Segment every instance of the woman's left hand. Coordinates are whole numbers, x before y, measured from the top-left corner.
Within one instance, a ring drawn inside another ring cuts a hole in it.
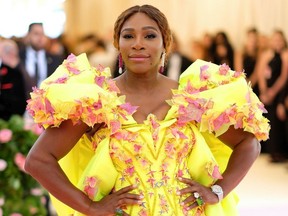
[[[205,204],[215,204],[219,202],[217,195],[212,192],[211,188],[202,185],[198,183],[197,182],[187,178],[179,178],[179,182],[180,181],[188,186],[178,191],[178,195],[188,195],[188,197],[184,200],[183,200],[181,204],[187,211],[192,209],[200,205],[201,206]]]

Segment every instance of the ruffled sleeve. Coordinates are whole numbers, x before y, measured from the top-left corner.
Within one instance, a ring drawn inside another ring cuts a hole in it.
[[[125,103],[125,98],[117,95],[119,91],[117,87],[110,77],[110,72],[109,68],[105,68],[100,65],[96,68],[90,66],[85,53],[78,56],[71,54],[56,70],[54,73],[41,84],[40,88],[34,88],[27,106],[27,110],[34,119],[35,122],[46,127],[50,126],[57,127],[65,120],[70,119],[75,124],[80,121],[82,121],[91,127],[98,123],[104,123],[111,129],[112,133],[118,130],[121,125],[121,120],[132,114],[137,109]]]
[[[263,105],[247,83],[243,72],[237,72],[233,71],[225,64],[219,66],[209,62],[197,60],[180,76],[180,85],[179,89],[174,91],[174,97],[171,104],[178,107],[178,121],[183,124],[193,121],[197,124],[201,132],[215,133],[216,137],[227,131],[229,127],[233,125],[235,129],[241,128],[254,134],[258,140],[264,140],[268,139],[269,135],[270,126],[267,119],[263,115],[266,111]]]

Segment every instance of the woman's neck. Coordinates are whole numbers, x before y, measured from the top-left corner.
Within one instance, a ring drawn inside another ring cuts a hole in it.
[[[159,80],[161,79],[161,75],[159,74],[151,75],[150,73],[149,75],[145,74],[138,74],[130,73],[126,71],[122,76],[122,82],[125,92],[129,92],[146,93],[151,93],[151,91],[154,91],[159,84]]]
[[[154,92],[159,86],[162,75],[158,73],[154,75],[150,74],[140,74],[130,73],[127,71],[117,78],[119,79],[116,78],[116,82],[122,93],[123,94],[135,93],[140,94],[148,94]]]

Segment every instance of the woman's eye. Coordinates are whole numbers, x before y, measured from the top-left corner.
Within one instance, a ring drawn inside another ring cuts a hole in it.
[[[149,35],[145,36],[145,38],[151,39],[156,38],[156,35],[154,34],[147,34]]]
[[[125,34],[124,36],[123,34],[123,38],[128,39],[133,38],[133,36],[129,34]]]

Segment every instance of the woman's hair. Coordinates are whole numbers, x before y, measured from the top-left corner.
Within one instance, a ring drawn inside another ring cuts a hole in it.
[[[141,6],[138,5],[131,7],[126,10],[120,14],[120,15],[116,21],[114,27],[114,43],[115,48],[119,49],[119,44],[120,32],[123,26],[127,19],[128,19],[133,15],[137,13],[143,13],[145,14],[157,23],[162,35],[164,46],[166,53],[168,54],[171,48],[172,40],[172,34],[167,20],[164,14],[158,9],[153,6],[149,5],[143,5]]]

